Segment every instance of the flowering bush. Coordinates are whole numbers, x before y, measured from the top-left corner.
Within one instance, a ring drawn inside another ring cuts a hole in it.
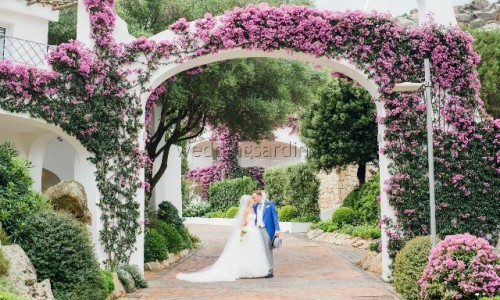
[[[420,296],[425,299],[477,299],[479,295],[486,296],[494,296],[500,294],[500,255],[494,253],[494,248],[485,239],[476,237],[469,234],[459,234],[461,235],[448,236],[433,249],[429,258],[429,261],[419,282],[421,289]]]
[[[97,205],[101,210],[102,228],[100,238],[110,266],[127,262],[135,249],[136,237],[142,229],[136,193],[148,188],[148,183],[141,181],[141,172],[150,162],[139,141],[142,136],[144,109],[141,100],[151,92],[150,79],[161,65],[237,48],[265,51],[284,50],[350,62],[379,86],[380,99],[385,109],[385,116],[377,116],[377,121],[387,127],[384,134],[385,148],[380,150],[393,161],[390,171],[391,177],[386,183],[389,199],[398,217],[397,226],[409,236],[420,235],[427,233],[428,208],[427,204],[427,157],[425,117],[426,106],[420,94],[392,93],[395,83],[406,81],[419,82],[423,80],[423,59],[429,57],[432,65],[433,109],[437,120],[434,128],[438,209],[438,230],[446,234],[467,231],[481,236],[492,235],[492,240],[498,240],[497,224],[500,217],[500,203],[495,197],[500,181],[497,155],[500,143],[500,122],[487,117],[479,96],[480,84],[475,70],[480,58],[473,50],[470,36],[457,27],[443,28],[430,24],[407,30],[385,15],[375,13],[318,11],[312,8],[297,6],[274,8],[264,5],[237,8],[216,19],[210,15],[191,24],[182,18],[170,27],[178,35],[171,40],[155,41],[142,37],[127,44],[117,43],[113,36],[116,18],[113,0],[83,0],[90,17],[95,48],[89,49],[76,41],[50,49],[49,59],[53,72],[26,66],[16,66],[6,60],[0,61],[0,108],[46,120],[78,139],[93,156],[89,159],[96,167],[95,174],[100,197]],[[226,174],[226,168],[212,175]]]

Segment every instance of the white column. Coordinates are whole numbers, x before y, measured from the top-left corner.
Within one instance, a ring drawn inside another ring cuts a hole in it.
[[[386,144],[384,134],[386,127],[384,124],[378,124],[379,159],[380,177],[380,190],[381,216],[391,220],[396,221],[394,209],[390,205],[384,182],[390,178],[389,170],[389,165],[391,161],[386,155],[381,153],[380,149],[384,148]],[[386,232],[386,225],[382,223],[382,234],[381,238],[382,248],[382,277],[385,281],[389,281],[391,276],[391,271],[389,267],[392,262],[389,256],[388,243],[389,245],[389,237]],[[383,103],[376,101],[377,114],[379,118],[385,116],[385,109]]]

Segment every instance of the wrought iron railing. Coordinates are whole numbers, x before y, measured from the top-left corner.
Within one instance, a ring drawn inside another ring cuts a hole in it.
[[[4,59],[9,60],[15,63],[29,65],[39,67],[46,67],[47,65],[45,59],[48,49],[49,45],[13,37],[4,35],[0,35],[0,60]]]

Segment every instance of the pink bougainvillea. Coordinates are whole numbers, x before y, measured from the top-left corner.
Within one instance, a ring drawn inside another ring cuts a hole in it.
[[[429,262],[422,276],[418,282],[421,288],[420,296],[424,299],[477,299],[481,296],[492,297],[500,293],[500,255],[495,253],[494,248],[485,239],[476,237],[469,234],[462,234],[458,235],[448,236],[433,249],[429,258]]]
[[[84,0],[90,19],[95,48],[89,49],[76,41],[50,49],[49,61],[54,71],[41,70],[0,61],[0,107],[8,111],[27,113],[59,126],[69,134],[75,136],[95,157],[90,159],[96,166],[96,177],[101,198],[98,204],[102,211],[103,227],[101,241],[112,265],[127,261],[134,250],[135,237],[141,228],[135,195],[139,188],[148,185],[139,181],[140,172],[146,163],[138,142],[143,125],[142,96],[151,93],[149,81],[162,64],[179,63],[200,56],[237,48],[264,51],[284,50],[334,59],[346,59],[378,85],[386,116],[378,116],[378,121],[386,126],[384,152],[393,162],[390,169],[391,177],[385,185],[398,218],[398,230],[409,236],[425,233],[428,217],[426,182],[425,104],[420,94],[401,94],[391,92],[395,84],[404,81],[423,81],[423,58],[431,58],[435,125],[436,176],[439,216],[438,230],[445,233],[470,231],[478,235],[491,234],[496,241],[500,208],[496,207],[488,214],[479,208],[495,203],[495,188],[499,186],[500,163],[498,157],[500,146],[499,123],[486,116],[479,97],[479,83],[475,69],[480,57],[472,49],[471,36],[454,27],[443,28],[430,24],[410,30],[404,29],[387,15],[357,11],[339,12],[319,11],[309,7],[295,6],[270,7],[265,4],[234,9],[218,19],[209,15],[191,24],[182,19],[170,28],[178,35],[169,41],[154,41],[143,37],[127,44],[117,43],[113,36],[116,19],[113,0]],[[467,219],[459,216],[465,206],[472,208]],[[153,101],[147,104],[148,109],[155,107]]]

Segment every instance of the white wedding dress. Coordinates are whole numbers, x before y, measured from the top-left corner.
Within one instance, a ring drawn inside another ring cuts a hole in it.
[[[176,275],[177,279],[193,282],[208,282],[231,281],[241,278],[255,278],[267,276],[269,270],[269,266],[261,234],[255,224],[256,214],[247,214],[247,225],[243,229],[247,232],[241,238],[240,234],[239,225],[237,230],[233,230],[229,239],[223,251],[217,261],[212,265],[200,271],[193,273],[180,273]],[[234,219],[241,224],[237,217]]]

